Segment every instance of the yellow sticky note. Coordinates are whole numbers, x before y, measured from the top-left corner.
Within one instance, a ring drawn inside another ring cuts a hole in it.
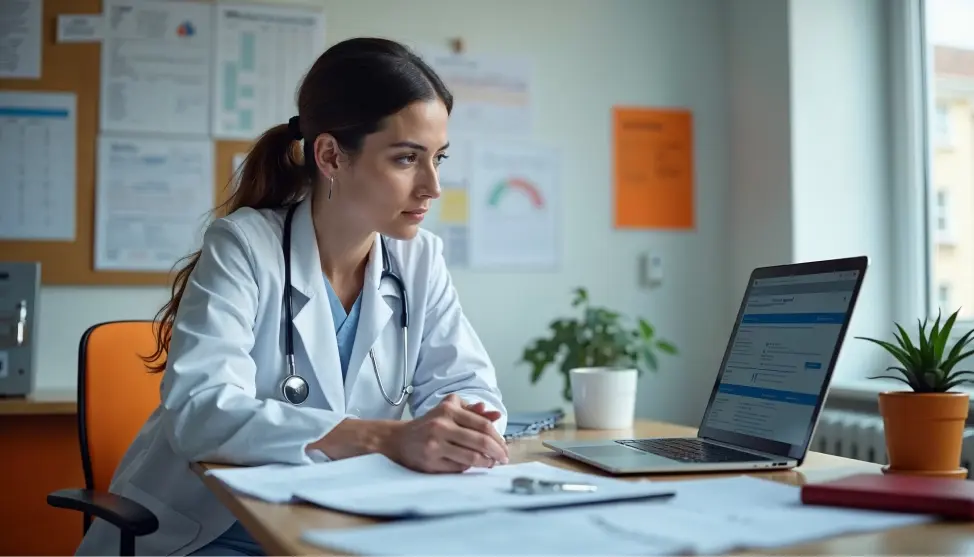
[[[443,189],[439,200],[440,206],[440,222],[444,224],[453,224],[466,225],[468,221],[468,197],[466,189]]]

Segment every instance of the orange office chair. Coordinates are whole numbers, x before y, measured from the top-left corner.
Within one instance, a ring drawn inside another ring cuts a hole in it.
[[[83,335],[79,344],[78,379],[77,395],[79,436],[85,488],[59,490],[48,495],[47,502],[54,507],[83,512],[83,532],[87,532],[93,516],[107,521],[120,529],[120,555],[134,555],[136,537],[154,533],[158,527],[158,519],[151,511],[134,501],[108,492],[112,476],[130,444],[148,417],[160,402],[160,384],[162,374],[149,373],[142,358],[155,352],[154,321],[115,321],[93,325]]]

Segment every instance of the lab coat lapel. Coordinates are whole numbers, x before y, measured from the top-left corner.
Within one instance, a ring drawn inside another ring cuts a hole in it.
[[[345,412],[345,387],[343,383],[335,329],[329,301],[324,281],[311,213],[311,197],[300,203],[293,217],[291,238],[292,290],[294,297],[294,322],[295,330],[296,372],[301,375],[311,373],[316,377],[331,411]],[[312,370],[302,370],[298,356],[299,346],[303,346]]]
[[[366,269],[362,295],[362,306],[352,352],[349,359],[348,374],[346,381],[346,404],[349,404],[355,382],[362,370],[363,366],[369,366],[368,374],[372,374],[370,361],[368,354],[389,322],[393,312],[387,297],[394,291],[389,280],[381,282],[383,263],[379,237],[377,236],[371,250]],[[387,356],[383,361],[391,359]],[[394,360],[398,361],[398,354]]]

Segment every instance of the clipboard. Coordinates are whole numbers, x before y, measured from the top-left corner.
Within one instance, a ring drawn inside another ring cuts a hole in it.
[[[539,433],[556,427],[561,423],[565,416],[564,410],[558,409],[546,411],[510,413],[504,435],[505,440],[512,440],[524,437],[535,435]]]

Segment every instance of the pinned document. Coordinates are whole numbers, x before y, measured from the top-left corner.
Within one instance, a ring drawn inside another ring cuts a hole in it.
[[[152,271],[168,272],[178,260],[193,252],[200,244],[208,215],[214,204],[213,168],[213,146],[209,140],[163,139],[106,135],[99,138],[95,223],[95,268],[99,270]]]
[[[615,227],[622,228],[694,229],[695,224],[694,183],[694,154],[692,115],[689,111],[630,107],[615,107],[613,111],[613,140]]]
[[[42,54],[42,24],[43,0],[1,0],[0,5],[0,64],[0,78],[37,79],[41,78]]]
[[[430,51],[423,54],[424,59],[430,64],[453,93],[455,101],[449,125],[451,135],[462,135],[481,136],[485,135],[528,136],[532,133],[533,111],[532,93],[534,77],[533,62],[521,57],[492,57]]]
[[[548,269],[556,267],[560,260],[559,224],[560,201],[559,155],[557,151],[542,145],[523,143],[498,143],[478,143],[473,147],[471,159],[472,177],[470,189],[470,262],[473,267],[483,269],[509,268],[532,269]]]
[[[101,50],[101,99],[99,110],[102,131],[116,131],[182,134],[200,136],[208,136],[210,86],[211,80],[212,6],[197,2],[173,2],[166,0],[105,0],[103,23],[104,41]]]
[[[216,39],[215,84],[212,92],[213,108],[212,134],[219,138],[252,140],[271,127],[285,122],[297,112],[295,100],[297,91],[305,74],[325,49],[324,13],[319,9],[293,6],[256,5],[249,2],[219,2],[216,8]]]
[[[76,234],[76,145],[77,99],[74,93],[52,92],[0,92],[0,177],[0,200],[0,240],[74,241]]]

